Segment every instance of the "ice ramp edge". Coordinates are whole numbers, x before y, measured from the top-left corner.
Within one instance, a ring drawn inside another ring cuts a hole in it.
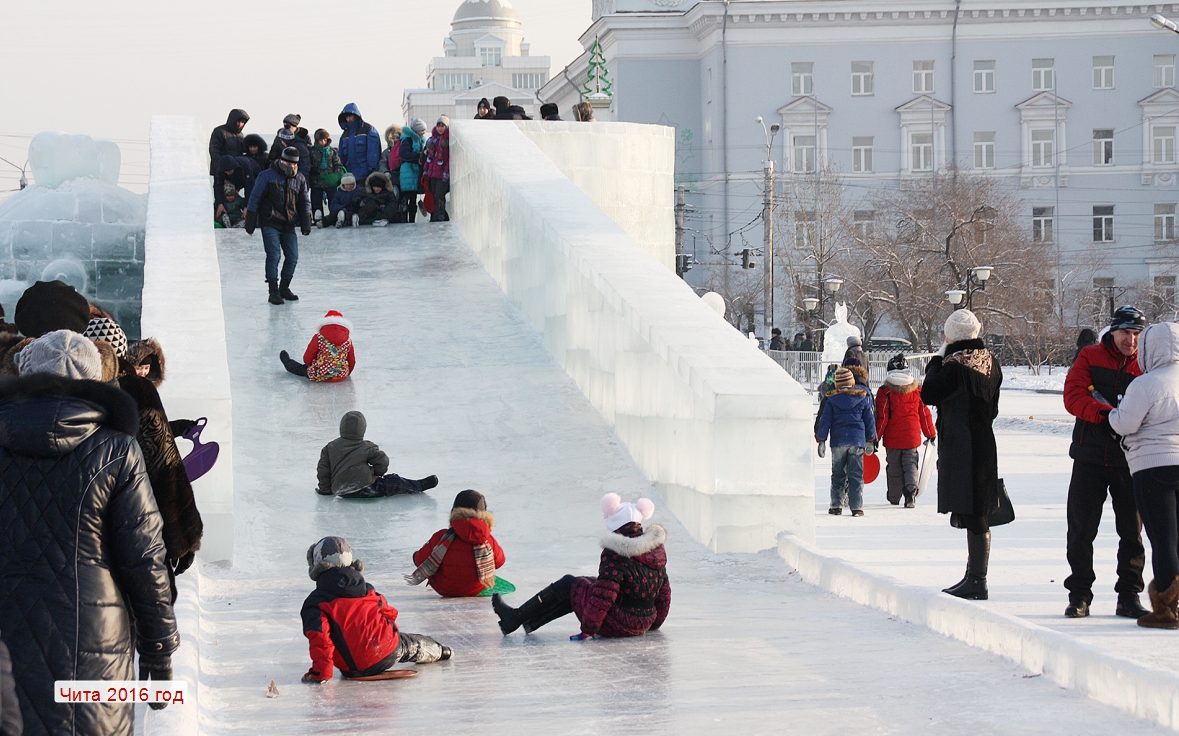
[[[634,125],[603,128],[587,124],[493,121],[454,121],[451,134],[451,215],[467,243],[516,308],[538,330],[547,349],[613,429],[645,476],[664,494],[670,508],[700,542],[719,552],[754,552],[775,547],[777,534],[786,531],[814,539],[811,399],[799,385],[697,297],[668,264],[659,229],[643,230],[635,222],[661,222],[673,190],[674,140],[663,127]],[[630,231],[605,213],[606,207],[620,213],[622,201]],[[542,140],[549,124],[560,145]]]
[[[794,535],[785,532],[778,537],[778,554],[799,573],[801,579],[826,591],[876,609],[1015,662],[1034,674],[1045,676],[1063,687],[1075,689],[1095,700],[1179,732],[1179,675],[1119,658],[1064,634],[932,589],[905,584],[887,576],[874,573],[841,558],[826,553]]]

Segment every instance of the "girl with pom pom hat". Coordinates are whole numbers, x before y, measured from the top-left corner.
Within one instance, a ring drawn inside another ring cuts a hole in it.
[[[654,504],[646,497],[635,503],[624,503],[617,494],[610,493],[602,498],[602,508],[608,532],[601,540],[602,550],[598,577],[577,577],[567,575],[546,588],[517,608],[506,605],[498,594],[493,596],[492,603],[505,637],[522,626],[527,634],[552,621],[573,612],[581,623],[581,633],[570,638],[576,640],[592,637],[619,637],[638,636],[660,627],[668,615],[671,599],[670,586],[666,571],[665,528],[654,524],[645,530],[640,522],[653,514]]]

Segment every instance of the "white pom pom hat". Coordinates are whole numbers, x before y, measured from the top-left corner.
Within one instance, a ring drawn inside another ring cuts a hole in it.
[[[602,509],[608,531],[613,532],[630,522],[640,522],[651,517],[654,511],[654,505],[652,501],[646,498],[639,499],[636,503],[622,502],[620,496],[614,493],[608,493],[602,499]]]

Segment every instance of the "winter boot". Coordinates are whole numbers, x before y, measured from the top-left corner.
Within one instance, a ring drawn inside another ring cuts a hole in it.
[[[224,228],[228,229],[232,227],[229,215],[228,214],[224,214],[220,216],[220,221]]]
[[[1081,618],[1090,616],[1090,607],[1089,602],[1084,599],[1070,599],[1069,605],[1065,609],[1064,616],[1071,618]]]
[[[438,485],[438,479],[436,475],[432,475],[425,478],[423,478],[417,481],[420,485],[423,492],[431,489]]]
[[[358,228],[360,225],[360,218],[358,214],[353,214],[351,218],[351,226],[354,228]]]
[[[345,225],[345,212],[340,210],[337,214],[335,226],[337,228],[343,228]]]
[[[1148,585],[1148,593],[1152,608],[1150,613],[1138,619],[1138,625],[1142,627],[1166,629],[1179,629],[1179,615],[1176,610],[1176,606],[1179,602],[1179,578],[1172,581],[1169,588],[1161,593],[1156,588],[1154,580]]]
[[[988,569],[991,535],[989,531],[982,534],[977,534],[967,531],[968,559],[966,574],[963,580],[957,584],[942,591],[953,596],[969,600],[988,600],[988,592],[986,580]]]
[[[453,658],[453,651],[449,646],[441,645],[442,652],[439,661],[444,661],[449,660]]]
[[[273,305],[282,305],[284,302],[280,294],[278,282],[274,281],[268,281],[269,295],[269,303]]]
[[[909,491],[904,494],[904,508],[909,509],[915,508],[915,495]]]
[[[574,578],[568,575],[547,587],[531,598],[515,610],[502,601],[502,597],[497,593],[492,596],[492,606],[500,619],[499,625],[505,637],[523,625],[526,634],[531,633],[546,624],[573,611],[570,595],[571,588]]]
[[[280,281],[279,286],[279,293],[282,299],[289,301],[297,301],[299,297],[291,292],[289,288],[291,281],[288,277]]]
[[[1118,602],[1116,608],[1116,615],[1122,617],[1138,619],[1151,613],[1141,605],[1138,594],[1134,593],[1121,593],[1118,598]]]

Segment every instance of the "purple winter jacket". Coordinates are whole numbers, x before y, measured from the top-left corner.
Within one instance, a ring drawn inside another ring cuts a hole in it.
[[[660,627],[668,615],[671,601],[671,591],[666,571],[665,528],[653,524],[646,532],[638,522],[632,522],[603,537],[598,577],[577,577],[571,588],[572,607],[581,624],[583,634],[605,637],[638,636]]]

